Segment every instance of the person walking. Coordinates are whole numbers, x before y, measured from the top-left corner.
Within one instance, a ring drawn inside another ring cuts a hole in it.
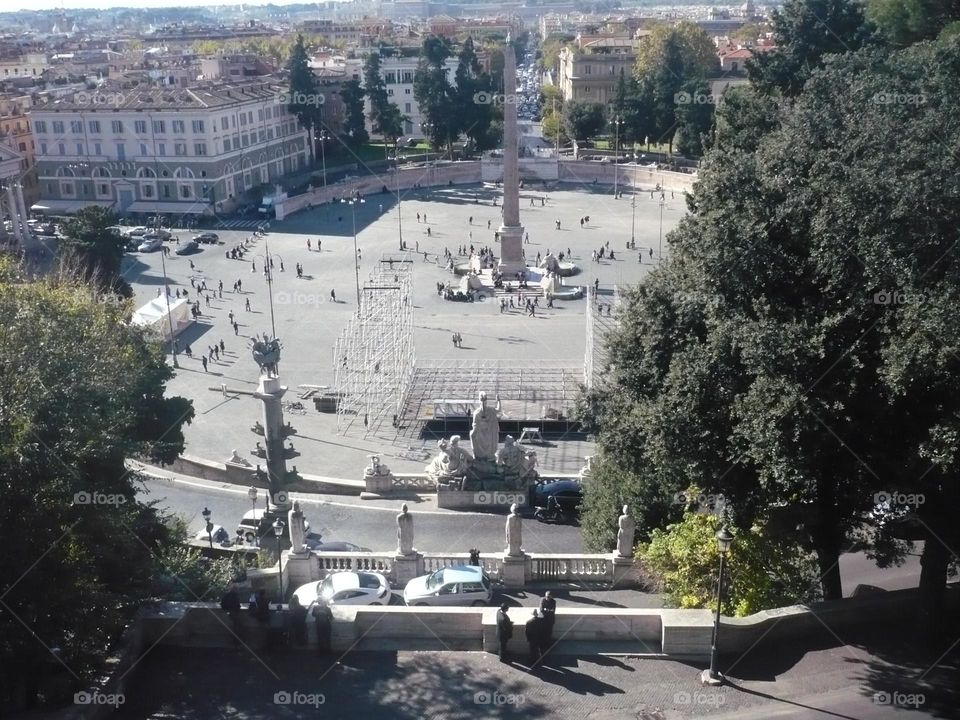
[[[238,323],[235,321],[231,324],[233,324],[233,328],[235,332],[235,335],[238,336],[239,334],[239,327]]]
[[[525,626],[525,633],[529,648],[530,656],[529,663],[531,667],[540,661],[542,655],[544,628],[544,622],[537,609],[534,609],[531,617],[527,622]]]
[[[335,292],[335,290],[331,289],[330,294],[331,299],[333,303],[337,303]]]
[[[248,313],[249,312],[251,311],[251,307],[249,298],[247,298],[245,302],[245,309]]]
[[[308,238],[306,242],[308,252],[311,251],[311,240]]]
[[[225,353],[225,345],[224,341],[220,338],[219,345],[219,346],[221,353]]]
[[[552,644],[553,630],[555,621],[556,609],[556,601],[553,597],[551,591],[548,590],[540,601],[539,608],[543,621],[543,629],[541,657],[547,653]]]
[[[311,613],[314,619],[315,625],[317,632],[317,648],[319,654],[326,654],[330,652],[331,648],[332,622],[332,613],[327,605],[315,602],[312,606]]]
[[[204,372],[208,372],[208,361],[206,356],[202,356],[201,359]]]
[[[513,623],[508,614],[508,605],[505,603],[500,606],[496,616],[496,620],[498,643],[498,655],[501,662],[507,662],[508,656],[508,643],[512,636],[513,632]]]
[[[288,643],[293,646],[302,647],[307,644],[306,625],[307,610],[300,602],[296,595],[293,595],[288,605],[288,626],[287,631]]]

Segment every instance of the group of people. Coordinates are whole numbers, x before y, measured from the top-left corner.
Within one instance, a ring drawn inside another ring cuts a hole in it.
[[[462,348],[462,335],[458,332],[454,332],[452,336],[453,345],[458,348]]]
[[[295,595],[290,598],[285,626],[282,631],[287,644],[304,648],[307,644],[307,619],[311,616],[316,626],[318,651],[323,655],[331,650],[332,613],[329,607],[325,604],[315,602],[306,608]],[[248,600],[247,612],[259,625],[269,627],[271,623],[272,611],[266,591],[262,589],[252,594]],[[220,603],[221,608],[230,617],[236,644],[241,642],[240,618],[242,611],[239,594],[232,586],[222,597]]]
[[[553,643],[552,638],[556,612],[556,601],[552,596],[551,592],[547,591],[525,626],[525,635],[529,648],[529,661],[531,666],[535,665],[547,654]],[[513,635],[514,622],[509,615],[509,606],[503,603],[498,611],[496,617],[498,644],[498,656],[502,662],[509,662],[509,642]]]

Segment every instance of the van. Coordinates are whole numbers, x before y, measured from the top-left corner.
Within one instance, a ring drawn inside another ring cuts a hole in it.
[[[258,537],[273,536],[273,530],[271,526],[261,527],[261,521],[266,511],[262,509],[257,509],[245,512],[237,527],[236,535],[242,535],[245,541],[252,544]],[[308,533],[310,528],[309,522],[305,522],[305,528]]]

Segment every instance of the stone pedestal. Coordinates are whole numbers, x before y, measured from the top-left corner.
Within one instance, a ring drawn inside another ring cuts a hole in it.
[[[423,555],[417,552],[406,555],[396,555],[394,559],[394,574],[395,582],[398,586],[403,587],[411,580],[424,574],[423,567]]]
[[[320,580],[320,570],[316,555],[311,552],[302,553],[284,552],[284,586],[294,589],[304,584]]]
[[[615,587],[625,585],[631,581],[630,577],[634,567],[634,559],[627,557],[621,557],[615,552],[613,555],[612,567],[613,565],[613,584]]]
[[[387,466],[380,463],[378,456],[371,456],[372,460],[370,465],[365,468],[363,478],[365,485],[365,490],[361,495],[361,499],[377,499],[383,494],[392,490],[395,478],[390,470]]]
[[[526,269],[526,263],[523,257],[523,238],[524,230],[521,225],[508,226],[503,224],[499,229],[500,245],[500,260],[498,268],[505,276],[508,281],[518,272]]]
[[[530,575],[530,559],[527,555],[511,556],[504,554],[502,562],[501,575],[501,579],[504,587],[511,589],[524,588]]]

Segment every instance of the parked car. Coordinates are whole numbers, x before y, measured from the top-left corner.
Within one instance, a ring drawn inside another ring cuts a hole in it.
[[[137,249],[141,252],[152,252],[160,249],[162,245],[162,240],[155,236],[151,237],[144,237]]]
[[[385,577],[378,573],[350,571],[332,573],[322,580],[309,583],[298,587],[293,594],[305,608],[314,603],[329,605],[387,605],[390,601],[390,587]]]
[[[194,253],[199,250],[199,244],[194,240],[190,240],[179,245],[175,251],[177,255],[186,255]]]
[[[485,606],[492,600],[492,589],[490,579],[480,567],[465,565],[458,565],[440,569],[431,574],[418,577],[409,581],[403,591],[403,598],[407,605],[464,606]]]
[[[547,507],[549,498],[554,496],[562,514],[564,522],[570,522],[578,516],[583,499],[583,489],[581,483],[575,480],[558,480],[551,482],[537,484],[531,487],[529,497],[529,505],[536,507]]]
[[[219,236],[215,233],[211,232],[203,232],[195,235],[192,239],[200,243],[215,243],[219,240]]]
[[[126,234],[131,237],[140,237],[147,234],[149,231],[147,227],[141,226],[137,226],[127,231]]]
[[[211,537],[214,544],[227,544],[231,542],[231,538],[227,530],[222,525],[214,525],[210,534],[204,529],[199,530],[194,536],[194,540],[209,542]]]

